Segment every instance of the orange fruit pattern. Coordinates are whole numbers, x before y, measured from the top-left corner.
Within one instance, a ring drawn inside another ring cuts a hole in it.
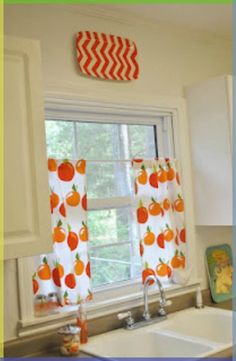
[[[32,280],[33,292],[35,295],[38,291],[39,287],[38,281],[36,279],[36,273],[34,273],[33,277],[32,275]]]
[[[150,215],[155,216],[162,215],[163,213],[163,211],[161,207],[161,204],[157,202],[153,197],[152,199],[152,203],[150,203],[149,207],[148,205],[148,210]]]
[[[87,210],[87,194],[85,193],[82,198],[81,204],[82,202],[82,207],[86,212]]]
[[[167,180],[170,181],[174,180],[175,176],[175,172],[173,168],[171,166],[169,162],[167,164],[168,168],[167,173]]]
[[[59,208],[60,215],[63,215],[61,216],[66,217],[66,211],[64,202],[62,203],[61,204]]]
[[[83,299],[91,300],[92,296],[90,282],[91,275],[88,251],[88,242],[87,211],[86,172],[86,161],[81,159],[76,161],[66,159],[62,161],[51,158],[48,158],[48,164],[50,195],[50,204],[52,224],[52,231],[53,253],[44,257],[42,262],[36,267],[36,271],[32,278],[33,295],[42,295],[49,296],[44,292],[53,293],[58,293],[58,299],[57,304],[62,306],[76,303]],[[50,301],[51,303],[45,306],[49,308],[56,302]]]
[[[56,172],[57,168],[57,164],[55,159],[49,158],[48,161],[48,170],[51,172]]]
[[[142,185],[145,185],[147,182],[148,177],[147,174],[146,170],[144,165],[143,164],[137,178],[139,183]]]
[[[158,175],[157,170],[155,165],[153,168],[153,171],[149,177],[149,182],[151,187],[156,188],[158,188]]]
[[[79,276],[83,274],[84,268],[84,264],[83,262],[80,258],[78,252],[76,255],[76,259],[74,263],[74,268],[75,274]]]
[[[65,278],[65,283],[68,288],[73,289],[76,287],[76,281],[75,277],[73,273],[69,273],[71,274],[67,274]]]
[[[147,208],[144,207],[142,202],[140,199],[140,204],[138,209],[137,210],[137,219],[138,223],[142,223],[142,224],[147,222],[148,218],[148,213]]]
[[[89,260],[86,266],[86,270],[85,268],[86,272],[86,274],[90,279],[91,277],[91,271],[90,266],[90,262]]]
[[[44,257],[43,260],[43,264],[39,266],[38,270],[37,271],[38,276],[40,280],[49,280],[51,277],[51,270],[46,257]]]
[[[184,244],[186,241],[185,228],[184,228],[182,229],[181,230],[179,236],[180,239]]]
[[[74,167],[68,160],[64,160],[64,162],[60,164],[57,170],[59,179],[67,182],[72,180],[75,172]]]
[[[152,231],[151,233],[151,230],[149,226],[147,227],[147,231],[144,235],[144,243],[145,245],[149,245],[149,246],[154,244],[155,240],[155,235]]]
[[[184,268],[185,266],[185,257],[183,253],[183,252],[176,250],[175,253],[174,257],[171,260],[171,266],[174,268],[180,268],[180,267]]]
[[[148,276],[155,276],[155,273],[153,269],[149,268],[149,266],[147,262],[145,263],[145,267],[142,273],[142,279],[143,285],[145,281]],[[153,280],[152,280],[150,280],[148,284],[149,286],[155,283],[154,282]]]
[[[144,247],[142,241],[140,241],[139,248],[140,255],[142,258],[144,251]]]
[[[78,236],[75,232],[71,231],[71,229],[70,225],[68,225],[68,229],[67,242],[69,247],[71,251],[74,251],[78,246],[79,240]]]
[[[64,229],[63,227],[62,229],[62,222],[63,221],[59,220],[56,227],[54,227],[53,232],[53,236],[52,234],[53,240],[53,242],[57,242],[59,243],[64,242],[64,241],[66,237],[66,233]]]
[[[82,222],[83,227],[80,229],[79,233],[79,237],[81,241],[87,242],[88,240],[88,228],[85,222]]]
[[[164,234],[164,240],[168,242],[172,241],[174,237],[174,233],[172,229],[170,228],[168,224],[166,224],[166,229],[163,234]]]
[[[171,205],[169,199],[167,198],[165,198],[163,202],[163,207],[165,211],[168,211],[169,210]]]
[[[61,287],[61,278],[63,277],[64,273],[64,268],[57,260],[55,266],[55,267],[52,272],[52,277],[54,282],[57,287]]]
[[[162,166],[159,166],[160,169],[157,174],[158,180],[159,182],[164,183],[167,181],[167,173]]]
[[[186,251],[186,236],[184,216],[184,202],[181,189],[179,173],[176,167],[175,161],[169,158],[163,159],[157,159],[150,160],[133,160],[135,195],[138,205],[136,210],[140,241],[139,246],[139,251],[142,258],[143,269],[142,276],[143,281],[149,275],[155,275],[161,278],[165,278],[167,282],[171,280],[174,269],[186,267],[186,261],[185,257]]]
[[[79,159],[76,163],[75,168],[78,173],[84,175],[86,170],[86,161],[82,159],[80,161]]]
[[[58,195],[59,194],[54,193],[56,192],[51,191],[50,200],[51,209],[51,213],[53,213],[53,211],[58,205],[60,201],[60,199]]]
[[[167,264],[169,263],[164,263],[164,262],[160,257],[159,261],[161,262],[157,265],[156,270],[156,272],[158,276],[163,277],[168,276],[166,277],[170,278],[172,274],[172,271],[169,265]]]
[[[79,205],[80,201],[80,195],[78,191],[77,190],[76,186],[73,184],[71,192],[67,194],[66,199],[67,206],[68,205],[72,207],[77,207]]]
[[[160,248],[164,249],[165,247],[165,238],[163,233],[161,232],[157,237],[157,244]]]
[[[178,198],[179,199],[175,200],[174,205],[175,210],[178,212],[183,212],[184,210],[184,202],[181,196],[178,194]]]

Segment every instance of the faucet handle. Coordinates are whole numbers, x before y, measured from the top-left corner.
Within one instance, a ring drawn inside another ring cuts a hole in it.
[[[165,306],[171,306],[173,302],[170,300],[166,300],[166,302]]]
[[[159,315],[162,316],[166,316],[166,312],[164,307],[172,305],[172,301],[170,300],[163,300],[165,301],[160,301],[160,308],[158,312]]]
[[[172,301],[170,300],[166,300],[166,299],[163,301],[160,300],[160,306],[162,307],[171,306],[172,305]]]
[[[131,311],[126,311],[128,312],[119,313],[117,314],[117,318],[120,320],[130,317],[132,315]]]
[[[120,320],[125,319],[126,323],[126,328],[128,329],[132,329],[135,322],[134,317],[133,319],[131,311],[126,311],[128,312],[119,313],[117,316],[118,319]]]

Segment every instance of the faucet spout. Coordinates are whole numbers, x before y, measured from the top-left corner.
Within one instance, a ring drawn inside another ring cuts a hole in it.
[[[143,318],[146,320],[150,320],[151,317],[149,312],[148,301],[148,286],[150,281],[155,281],[155,280],[154,276],[150,276],[152,275],[148,276],[145,280],[144,285],[144,309]]]
[[[164,290],[161,282],[156,276],[155,278],[156,282],[158,286],[160,294],[160,304],[163,308],[164,305],[165,307],[166,301]]]
[[[162,285],[160,281],[156,276],[152,275],[150,275],[145,279],[144,286],[144,310],[143,317],[146,321],[150,320],[151,317],[149,312],[148,301],[148,286],[151,280],[152,281],[156,282],[157,285],[159,289],[160,295],[160,308],[158,312],[160,316],[165,316],[166,314],[164,307],[166,304],[166,300],[164,290]]]

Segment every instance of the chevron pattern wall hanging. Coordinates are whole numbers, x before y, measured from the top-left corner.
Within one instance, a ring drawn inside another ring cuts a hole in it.
[[[139,66],[137,60],[137,48],[135,43],[127,38],[123,38],[119,36],[109,35],[101,33],[86,31],[80,31],[77,35],[76,43],[78,64],[82,73],[93,77],[112,80],[129,81],[134,79],[138,79],[139,71]]]

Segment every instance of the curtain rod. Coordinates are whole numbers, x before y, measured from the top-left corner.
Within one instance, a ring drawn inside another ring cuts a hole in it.
[[[132,163],[134,159],[130,159],[114,160],[86,160],[85,158],[86,162],[93,163],[124,163]],[[143,159],[143,161],[151,162],[155,160],[157,161],[159,160],[163,160],[163,161],[167,158],[162,157],[161,157],[157,159]],[[177,161],[177,159],[175,158],[168,158],[171,161]],[[134,162],[137,164],[140,162]]]
[[[84,158],[79,158],[75,159],[71,159],[71,161],[75,161],[83,159],[88,163],[131,163],[134,161],[135,157],[134,159],[130,159],[112,160],[88,160]],[[161,161],[165,161],[165,159],[168,159],[173,162],[173,161],[176,162],[179,160],[175,158],[167,158],[161,157],[157,159],[153,158],[154,159],[150,158],[148,159],[142,158],[144,159],[140,158],[144,162],[152,162],[156,160],[156,161],[161,160]],[[64,158],[59,158],[58,161],[63,161]],[[134,162],[136,164],[140,163],[138,162]],[[48,157],[49,159],[54,157]],[[139,159],[138,157],[137,159]],[[141,163],[141,160],[140,162]]]

